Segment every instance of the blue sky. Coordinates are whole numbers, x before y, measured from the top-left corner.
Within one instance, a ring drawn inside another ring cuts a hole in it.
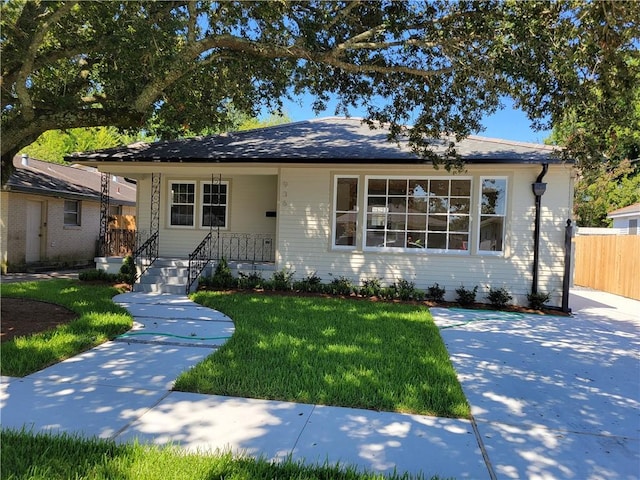
[[[513,107],[512,101],[507,98],[503,99],[504,108],[493,115],[485,117],[483,123],[485,130],[477,134],[481,136],[526,142],[541,143],[550,135],[550,131],[535,131],[530,127],[530,123],[523,111]],[[292,121],[298,121],[307,120],[319,117],[334,116],[335,103],[330,103],[325,111],[316,116],[312,109],[312,97],[306,96],[298,99],[299,103],[293,102],[285,102],[284,109]],[[363,111],[351,110],[350,115],[354,117],[363,116]]]

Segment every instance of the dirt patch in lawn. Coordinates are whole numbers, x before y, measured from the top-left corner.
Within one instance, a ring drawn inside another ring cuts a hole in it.
[[[3,342],[13,339],[14,337],[27,335],[44,331],[51,329],[59,325],[71,322],[79,316],[76,313],[62,306],[51,303],[21,298],[5,298],[0,301],[0,341]]]

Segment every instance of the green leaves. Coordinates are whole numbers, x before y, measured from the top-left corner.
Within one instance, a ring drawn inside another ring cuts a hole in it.
[[[429,158],[429,138],[450,134],[460,137],[480,131],[482,117],[498,108],[500,96],[511,95],[537,128],[560,123],[571,110],[588,126],[583,135],[566,138],[567,156],[589,155],[585,162],[602,160],[603,142],[623,125],[635,126],[627,108],[638,83],[638,8],[634,2],[495,2],[394,2],[329,2],[319,0],[300,2],[62,2],[2,2],[2,164],[10,169],[11,156],[47,130],[89,126],[156,129],[154,133],[165,139],[210,128],[221,129],[230,126],[230,105],[244,115],[254,116],[265,107],[276,113],[289,92],[307,92],[317,98],[316,108],[323,109],[330,94],[337,96],[339,113],[347,113],[355,106],[365,105],[369,119],[391,125],[394,136],[407,135],[417,151]],[[456,164],[453,148],[446,165]]]

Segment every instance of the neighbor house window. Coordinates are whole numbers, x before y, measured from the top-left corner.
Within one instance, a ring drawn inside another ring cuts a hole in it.
[[[507,180],[504,178],[481,178],[480,201],[480,215],[478,245],[478,249],[479,253],[502,252],[504,247],[504,236],[506,212]]]
[[[195,182],[186,183],[170,182],[171,197],[170,212],[170,226],[194,226],[195,200]]]
[[[371,248],[425,249],[442,252],[467,250],[469,241],[471,192],[471,178],[367,178],[366,189],[366,213],[365,246]]]
[[[357,221],[358,211],[358,177],[336,177],[334,191],[334,246],[354,247],[356,244],[356,234],[358,225]]]
[[[202,206],[201,227],[227,227],[228,209],[228,182],[202,183]]]
[[[64,226],[80,226],[80,211],[81,213],[80,205],[80,201],[70,200],[64,200]]]

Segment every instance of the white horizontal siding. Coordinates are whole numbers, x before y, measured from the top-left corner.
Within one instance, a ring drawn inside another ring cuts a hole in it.
[[[455,289],[463,285],[467,288],[479,287],[477,299],[483,300],[489,287],[497,288],[504,287],[513,295],[518,303],[525,304],[527,294],[531,291],[535,210],[535,199],[531,187],[541,168],[535,165],[490,172],[469,166],[465,174],[473,176],[474,202],[477,210],[477,191],[480,176],[504,175],[509,177],[509,202],[505,256],[496,256],[465,254],[418,254],[332,250],[330,245],[331,233],[331,194],[334,171],[326,168],[287,168],[282,170],[280,188],[280,206],[278,251],[280,256],[279,268],[287,268],[295,271],[295,278],[301,278],[315,272],[325,283],[338,276],[345,276],[358,283],[371,278],[380,278],[387,285],[401,279],[415,282],[416,286],[424,289],[436,283],[446,288],[448,300],[456,297]],[[546,178],[548,190],[542,198],[539,291],[553,294],[553,304],[559,304],[564,270],[564,226],[571,208],[570,169],[551,166]],[[426,175],[424,171],[407,171],[402,174]],[[376,174],[398,175],[398,171],[387,172],[380,170]],[[435,175],[431,170],[427,175]]]
[[[230,230],[240,233],[256,232],[277,234],[277,268],[293,269],[298,279],[315,272],[325,283],[338,276],[345,276],[357,283],[369,278],[381,278],[386,285],[401,279],[415,282],[416,286],[424,289],[436,283],[447,289],[447,299],[454,300],[456,288],[479,286],[478,299],[483,301],[488,287],[505,287],[521,305],[526,303],[526,295],[531,291],[535,210],[531,186],[540,172],[540,165],[502,167],[469,165],[464,175],[473,177],[471,243],[475,242],[480,176],[503,176],[508,178],[508,205],[506,227],[505,256],[495,256],[469,254],[428,254],[372,252],[333,250],[331,246],[333,174],[360,175],[361,185],[360,204],[362,208],[364,175],[400,175],[451,176],[448,172],[427,167],[399,166],[392,170],[376,164],[365,168],[353,165],[331,168],[300,165],[282,166],[279,172],[265,171],[266,175],[239,175],[237,170],[229,170],[223,180],[230,181]],[[559,306],[564,268],[564,225],[570,216],[572,189],[570,167],[551,165],[544,180],[548,185],[542,200],[539,290],[553,294],[553,303]],[[206,235],[206,229],[183,229],[167,228],[167,181],[177,179],[206,181],[205,172],[185,169],[179,178],[165,172],[162,178],[160,255],[185,257]],[[138,186],[139,228],[148,230],[150,206],[150,176],[140,176]],[[277,210],[277,218],[266,217],[266,212]]]
[[[203,175],[203,170],[184,170],[179,176],[166,173],[161,176],[159,226],[160,230],[159,245],[159,255],[163,257],[175,257],[186,258],[205,237],[209,231],[208,227],[200,227],[200,191],[203,182],[211,181],[211,173]],[[277,175],[241,175],[233,174],[221,178],[229,184],[228,196],[229,210],[228,228],[221,230],[226,233],[256,233],[276,235],[276,218],[266,216],[266,211],[277,211]],[[168,216],[170,201],[169,181],[196,181],[196,227],[178,228],[170,226]],[[138,183],[137,194],[138,212],[137,225],[139,230],[149,233],[151,216],[151,175],[141,175],[137,177]]]

